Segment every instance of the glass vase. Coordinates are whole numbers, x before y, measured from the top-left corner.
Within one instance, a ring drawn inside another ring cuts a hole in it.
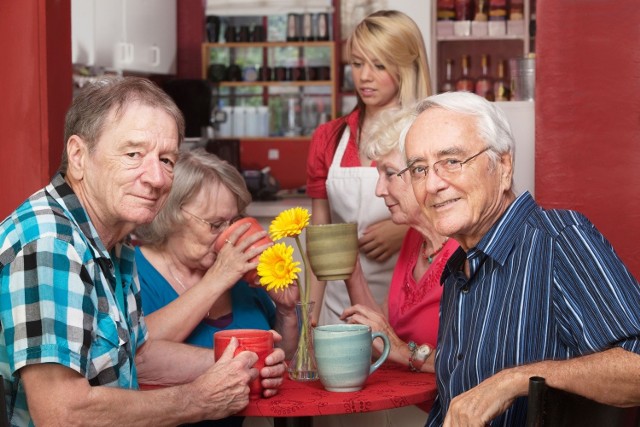
[[[289,376],[292,380],[299,381],[313,381],[319,379],[318,374],[314,351],[313,340],[313,333],[311,323],[314,302],[305,303],[297,302],[296,309],[299,335],[297,348],[287,367]]]

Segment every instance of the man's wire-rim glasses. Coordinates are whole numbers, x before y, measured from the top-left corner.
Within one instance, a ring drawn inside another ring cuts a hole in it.
[[[453,158],[448,158],[437,161],[431,167],[413,163],[396,174],[399,178],[407,171],[409,171],[412,181],[416,182],[420,181],[426,177],[430,169],[433,169],[436,174],[441,178],[446,178],[454,174],[458,173],[462,170],[462,166],[469,162],[490,149],[490,147],[487,147],[479,152],[463,161]]]

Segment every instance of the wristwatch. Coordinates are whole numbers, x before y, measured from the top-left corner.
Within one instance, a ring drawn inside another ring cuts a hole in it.
[[[413,363],[415,361],[421,361],[420,366],[422,366],[425,362],[431,353],[433,349],[429,346],[425,344],[418,346],[414,341],[410,341],[408,345],[411,352],[408,365],[410,370],[414,372],[420,372],[420,369],[416,368]]]

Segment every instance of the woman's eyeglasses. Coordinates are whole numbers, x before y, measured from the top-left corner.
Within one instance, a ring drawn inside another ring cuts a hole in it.
[[[215,234],[220,232],[225,229],[232,224],[243,218],[243,215],[238,215],[228,220],[220,220],[213,222],[209,222],[190,212],[181,207],[180,209],[202,223],[210,227],[210,231]]]

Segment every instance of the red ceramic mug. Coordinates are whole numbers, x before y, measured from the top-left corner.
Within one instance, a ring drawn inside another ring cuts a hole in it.
[[[231,234],[241,226],[248,223],[252,225],[239,237],[236,243],[239,243],[253,234],[264,231],[264,229],[256,219],[252,217],[245,217],[235,222],[225,229],[218,237],[214,245],[215,252],[219,252]],[[244,274],[243,278],[251,285],[255,284],[258,277],[256,268]],[[249,250],[273,242],[268,235],[263,238],[255,242],[246,249]],[[254,262],[258,262],[259,254],[250,261]]]
[[[265,365],[265,360],[267,356],[273,352],[274,343],[272,333],[266,330],[250,329],[237,329],[233,330],[225,330],[214,332],[214,347],[215,359],[218,360],[228,345],[232,337],[237,337],[239,344],[234,356],[243,351],[250,351],[257,354],[258,360],[254,366],[259,372]],[[259,376],[249,384],[250,388],[250,399],[257,399],[261,397],[263,389],[260,376]]]

